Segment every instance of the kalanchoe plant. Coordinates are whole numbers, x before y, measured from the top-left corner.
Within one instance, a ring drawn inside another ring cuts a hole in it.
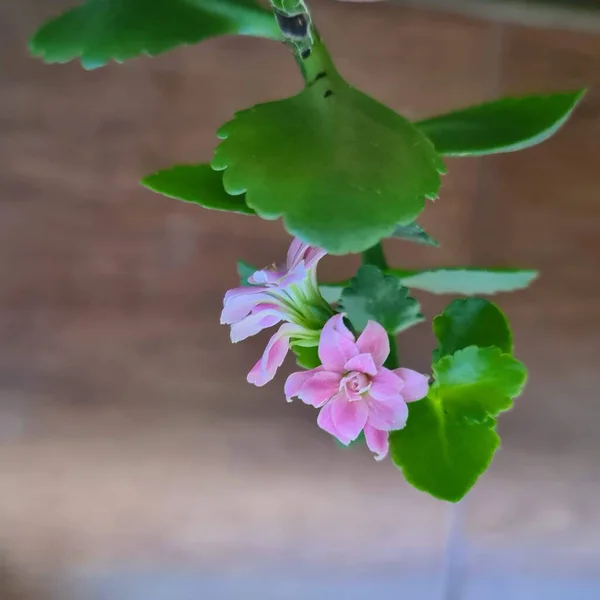
[[[247,380],[260,387],[271,381],[291,348],[302,370],[289,375],[283,391],[288,400],[296,398],[319,409],[318,425],[345,445],[362,438],[378,459],[390,456],[412,486],[452,503],[462,499],[489,465],[500,442],[495,429],[498,414],[511,408],[526,380],[526,369],[513,355],[512,332],[500,308],[477,296],[524,289],[538,275],[532,270],[456,267],[411,271],[387,265],[380,241],[386,237],[433,246],[439,245],[415,222],[427,200],[438,196],[444,156],[477,156],[523,149],[549,138],[567,119],[583,95],[582,90],[497,100],[413,123],[349,84],[335,67],[304,0],[270,0],[270,10],[253,0],[89,0],[43,25],[31,40],[31,51],[48,62],[66,62],[78,57],[86,68],[97,68],[112,60],[119,62],[143,54],[152,55],[224,34],[257,36],[287,42],[303,77],[305,87],[293,97],[241,110],[217,131],[220,141],[211,162],[174,166],[143,178],[143,185],[161,194],[205,207],[271,220],[279,218],[294,239],[284,265],[258,270],[240,262],[241,287],[226,293],[221,322],[231,326],[231,341],[238,342],[271,326],[280,325]],[[399,363],[395,336],[424,320],[410,289],[466,296],[451,303],[432,323],[438,343],[430,374],[420,374]],[[317,282],[316,265],[325,254],[363,253],[363,264],[352,280],[333,283]]]

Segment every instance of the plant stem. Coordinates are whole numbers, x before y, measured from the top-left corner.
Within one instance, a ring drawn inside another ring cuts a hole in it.
[[[362,265],[372,265],[384,271],[388,268],[388,264],[385,255],[382,244],[378,243],[362,253]],[[384,366],[389,369],[394,369],[399,367],[399,355],[396,337],[392,335],[388,335],[390,346],[390,352],[388,357],[385,362]]]
[[[362,253],[362,263],[365,265],[372,265],[377,267],[383,271],[387,269],[388,267],[383,248],[381,243],[379,243],[374,246],[368,249]]]

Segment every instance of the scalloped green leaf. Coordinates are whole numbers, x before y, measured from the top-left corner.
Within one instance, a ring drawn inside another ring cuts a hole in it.
[[[444,312],[433,319],[433,329],[439,344],[438,348],[434,354],[434,361],[446,355],[450,355],[460,350],[473,345],[480,347],[494,346],[506,353],[512,353],[513,347],[512,333],[507,319],[503,312],[494,304],[485,299],[479,298],[467,298],[453,301],[444,311]]]
[[[390,433],[390,452],[394,463],[402,470],[405,477],[413,486],[438,498],[452,502],[461,500],[489,465],[500,441],[495,429],[497,414],[512,407],[512,400],[520,394],[526,381],[526,370],[518,360],[496,348],[481,348],[470,346],[451,355],[445,356],[433,366],[435,379],[427,399],[409,404],[409,415],[406,428]]]
[[[321,64],[327,64],[327,70],[317,74],[302,92],[291,98],[259,105],[239,113],[219,130],[218,136],[223,140],[215,151],[212,167],[223,171],[224,188],[231,194],[246,194],[246,202],[261,217],[267,219],[282,218],[287,230],[307,242],[324,248],[333,255],[363,251],[391,234],[398,224],[412,223],[424,207],[425,199],[437,197],[444,165],[430,141],[406,119],[346,83],[325,58],[325,48],[318,42],[313,46],[310,60],[320,53]]]
[[[418,224],[415,222],[405,225],[397,225],[395,229],[390,237],[406,241],[418,243],[424,245],[439,247],[439,243],[435,240]]]
[[[540,143],[552,136],[567,120],[585,93],[585,89],[570,92],[528,96],[516,98],[505,98],[434,117],[417,123],[418,127],[429,137],[440,154],[454,156],[474,156],[521,150]]]
[[[417,271],[408,271],[397,269],[391,269],[386,272],[398,277],[403,285],[410,288],[425,291],[436,294],[484,295],[491,295],[501,292],[509,292],[527,288],[537,277],[539,272],[532,270],[518,269],[449,267]]]
[[[205,208],[251,215],[256,213],[246,205],[244,196],[232,196],[227,194],[223,186],[221,173],[215,172],[207,163],[198,165],[180,165],[164,170],[159,171],[142,179],[141,183],[149,189],[160,194],[183,201],[200,205]]]
[[[30,41],[30,50],[33,55],[41,57],[46,63],[64,63],[79,57],[85,69],[93,69],[107,64],[111,59],[120,62],[144,54],[154,56],[178,46],[197,43],[211,37],[228,34],[236,34],[281,39],[279,29],[272,14],[263,8],[254,0],[90,0],[44,23]]]
[[[341,308],[357,331],[364,330],[369,320],[374,320],[381,324],[390,335],[395,335],[406,329],[423,321],[424,317],[420,312],[420,304],[408,294],[408,289],[402,286],[396,277],[386,276],[374,265],[362,265],[349,285],[343,290],[340,302]]]

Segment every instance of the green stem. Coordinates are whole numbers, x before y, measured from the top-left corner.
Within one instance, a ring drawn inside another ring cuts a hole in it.
[[[374,265],[384,272],[388,267],[384,251],[381,243],[379,243],[368,249],[362,253],[362,265]],[[390,369],[394,369],[399,367],[399,355],[396,337],[389,334],[390,354],[385,362],[384,366]]]

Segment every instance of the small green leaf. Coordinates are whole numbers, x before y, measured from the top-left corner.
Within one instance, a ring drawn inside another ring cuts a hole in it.
[[[84,68],[91,69],[105,65],[112,59],[119,62],[144,54],[154,56],[180,45],[196,43],[211,37],[228,34],[236,34],[281,39],[280,32],[272,14],[263,8],[254,0],[90,0],[45,23],[30,40],[30,49],[33,55],[42,57],[46,63],[64,63],[79,57]]]
[[[462,499],[489,465],[499,444],[499,438],[495,430],[497,414],[512,407],[512,399],[520,394],[526,379],[526,370],[520,362],[496,348],[480,348],[470,346],[451,355],[445,356],[434,365],[435,380],[427,399],[409,404],[409,416],[406,428],[390,433],[390,450],[393,462],[401,468],[406,479],[417,488],[443,500],[456,502]]]
[[[341,307],[356,330],[361,331],[366,327],[368,320],[374,320],[380,323],[390,335],[395,335],[408,328],[423,321],[418,302],[408,295],[408,291],[394,276],[386,276],[376,267],[372,265],[362,265],[351,282],[349,286],[343,290],[341,297]]]
[[[552,136],[566,121],[584,94],[585,90],[571,92],[529,96],[517,98],[507,98],[471,107],[422,121],[416,124],[431,140],[440,154],[457,156],[482,155],[520,150],[540,143]]]
[[[398,277],[403,285],[407,287],[421,290],[436,294],[489,295],[501,292],[508,292],[526,288],[537,277],[538,273],[532,270],[512,269],[491,269],[452,267],[432,269],[421,271],[406,271],[392,268],[388,272]]]
[[[243,196],[232,196],[226,193],[223,186],[221,173],[216,172],[207,163],[197,165],[181,165],[146,176],[141,182],[144,186],[155,192],[180,200],[201,205],[205,208],[247,214],[256,214],[246,204]]]
[[[240,279],[241,286],[248,286],[252,285],[248,282],[249,277],[253,275],[258,269],[238,259],[237,264],[237,268]]]
[[[296,356],[296,361],[299,366],[306,369],[312,369],[321,365],[321,362],[318,355],[318,347],[316,346],[307,347],[303,346],[294,345],[292,345],[292,349]]]
[[[415,222],[407,225],[398,225],[390,237],[408,241],[410,241],[425,245],[434,246],[439,246],[439,243],[427,234],[422,227]]]
[[[441,159],[428,139],[406,119],[352,87],[336,72],[320,42],[315,42],[310,59],[318,55],[327,68],[299,94],[291,98],[259,105],[239,113],[219,130],[218,136],[223,140],[216,149],[212,167],[223,171],[224,188],[231,194],[246,194],[246,202],[263,219],[276,219],[281,217],[287,230],[310,244],[322,247],[334,255],[363,251],[391,234],[398,224],[412,223],[424,207],[425,199],[436,197],[440,184],[440,173],[445,170]]]
[[[433,322],[433,329],[439,343],[439,347],[434,354],[434,359],[437,360],[445,355],[451,355],[457,351],[473,345],[480,347],[496,346],[506,353],[512,353],[512,333],[505,315],[496,305],[484,299],[477,298],[457,299],[447,307],[442,314],[436,317]]]

